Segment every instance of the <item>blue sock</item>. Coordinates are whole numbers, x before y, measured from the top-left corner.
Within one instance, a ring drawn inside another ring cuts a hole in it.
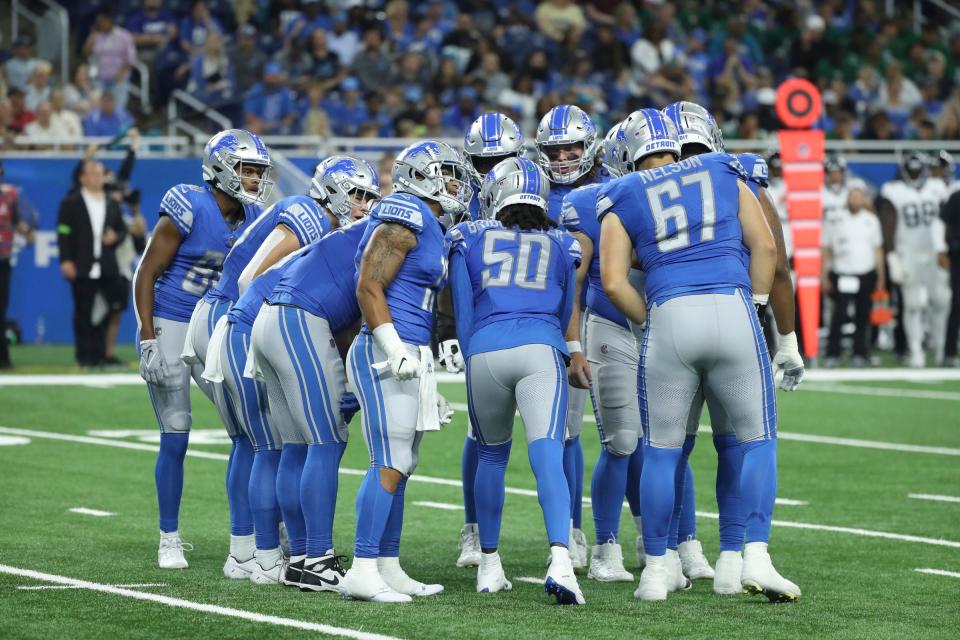
[[[289,540],[291,556],[305,555],[306,551],[306,526],[300,500],[300,488],[301,478],[307,454],[308,444],[283,444],[282,451],[276,477],[276,493],[283,521],[286,527]]]
[[[627,500],[633,517],[641,516],[641,504],[640,495],[641,477],[643,465],[643,444],[641,440],[638,444],[636,449],[630,457],[627,476],[625,496]]]
[[[542,438],[528,444],[528,457],[537,482],[538,499],[542,510],[549,543],[567,545],[569,541],[570,531],[570,507],[568,487],[562,472],[564,447],[558,439]]]
[[[280,514],[276,491],[276,479],[280,458],[280,451],[270,450],[263,450],[255,452],[249,480],[248,494],[255,525],[255,534],[256,548],[262,550],[269,550],[279,548],[279,530]]]
[[[407,482],[408,477],[403,477],[398,484],[393,496],[393,500],[390,513],[381,539],[379,556],[384,557],[399,557],[399,553],[403,522],[405,486]]]
[[[306,528],[306,556],[313,558],[320,557],[333,547],[333,527],[338,488],[338,468],[347,443],[310,444],[302,472],[299,497]]]
[[[461,463],[462,482],[464,503],[465,523],[477,523],[477,517],[474,486],[478,463],[478,447],[476,438],[466,437],[463,449]]]
[[[740,481],[740,492],[745,525],[745,542],[768,542],[769,538],[777,488],[777,463],[776,456],[777,440],[761,440],[742,444],[743,458]]]
[[[184,470],[184,461],[188,445],[189,433],[161,433],[160,447],[155,468],[155,479],[159,511],[159,525],[162,532],[172,532],[178,530],[178,518],[183,486]]]
[[[641,507],[643,515],[643,536],[646,553],[653,556],[665,555],[671,523],[675,505],[675,488],[677,480],[677,470],[682,453],[682,448],[662,448],[644,445],[644,461],[641,479]]]
[[[475,494],[481,549],[494,549],[498,546],[505,495],[505,475],[512,445],[512,441],[497,445],[478,444],[478,462],[475,480]]]
[[[573,528],[582,529],[582,509],[584,462],[583,451],[579,436],[565,441],[563,447],[563,468],[567,480],[570,504],[571,517],[573,521]]]
[[[391,513],[394,495],[386,490],[381,484],[379,474],[381,470],[377,467],[369,468],[358,493],[356,502],[357,520],[356,538],[354,552],[355,557],[366,558],[377,558],[380,554],[380,547],[386,525]]]
[[[684,518],[695,518],[695,507],[692,492],[692,471],[689,467],[689,456],[695,444],[695,436],[687,436],[681,450],[681,456],[676,471],[674,488],[675,504],[671,520],[667,548],[672,549],[677,549],[680,538],[679,532],[681,528],[681,523]]]
[[[618,537],[623,498],[625,494],[630,460],[630,456],[619,456],[609,453],[606,448],[602,448],[592,476],[591,485],[591,497],[596,536],[596,544],[600,545],[612,541],[618,541]]]
[[[718,456],[716,483],[716,495],[719,513],[720,551],[740,551],[744,543],[744,520],[741,512],[740,481],[743,453],[734,434],[727,435],[714,435],[713,440]]]
[[[226,481],[226,487],[230,514],[231,534],[235,536],[246,536],[254,533],[254,522],[249,500],[249,480],[253,462],[254,454],[253,448],[248,438],[242,434],[233,439]]]
[[[679,518],[678,541],[684,541],[696,539],[696,509],[694,477],[689,460],[689,456],[693,449],[696,441],[696,436],[687,436],[684,443],[684,455],[681,463],[685,468],[683,499]]]

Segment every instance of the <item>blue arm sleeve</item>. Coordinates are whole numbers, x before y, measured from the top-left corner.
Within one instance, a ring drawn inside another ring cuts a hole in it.
[[[575,293],[576,287],[576,278],[577,264],[571,264],[567,274],[561,310],[561,329],[564,335],[565,335],[568,326],[572,315],[573,305],[576,297]]]
[[[469,353],[468,343],[473,333],[474,319],[473,293],[465,258],[460,251],[456,251],[451,255],[449,268],[450,274],[450,282],[454,305],[455,320],[457,335],[461,350],[465,353]]]

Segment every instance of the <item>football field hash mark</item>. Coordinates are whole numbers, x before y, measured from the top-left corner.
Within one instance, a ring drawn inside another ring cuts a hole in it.
[[[930,568],[915,568],[914,571],[920,573],[947,577],[960,578],[960,572],[947,571],[945,570]]]
[[[893,540],[954,548],[960,548],[960,542],[956,541],[857,528],[778,520],[773,520],[774,525],[783,527],[822,531]],[[0,433],[35,437],[56,440],[154,452],[159,450],[158,446],[114,440],[71,435],[48,431],[0,427]],[[413,481],[462,488],[460,480],[419,475],[414,475],[409,478]],[[226,454],[202,451],[187,450],[187,456],[218,460],[225,462],[229,459]],[[511,487],[506,487],[506,493],[537,497],[537,491]],[[346,468],[341,467],[340,474],[362,476],[366,474],[365,470]],[[713,519],[719,519],[718,513],[696,511],[698,516]]]
[[[69,512],[97,517],[108,517],[116,515],[115,513],[99,510],[82,507],[76,507],[68,509]]]
[[[960,497],[943,495],[916,493],[908,493],[908,498],[920,500],[954,503],[960,503]]]
[[[39,581],[165,605],[166,606],[272,625],[316,632],[332,636],[351,638],[358,640],[400,640],[395,637],[312,622],[257,613],[223,606],[195,602],[184,599],[138,591],[116,586],[92,582],[0,564],[0,573],[12,575]]]

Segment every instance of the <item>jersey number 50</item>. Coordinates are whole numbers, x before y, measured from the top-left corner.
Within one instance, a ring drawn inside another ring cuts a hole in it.
[[[538,290],[545,290],[552,243],[549,237],[539,234],[528,234],[504,230],[495,230],[486,232],[484,237],[483,254],[483,264],[488,267],[482,271],[482,287],[506,287],[512,284],[523,289]],[[535,272],[531,278],[530,264],[534,246],[540,247],[536,260]],[[516,247],[515,254],[510,250],[497,250],[496,246],[498,241],[510,243]],[[493,267],[498,265],[499,269],[495,276]]]
[[[663,253],[686,247],[690,244],[687,212],[684,203],[680,202],[664,206],[663,195],[673,201],[682,200],[682,187],[698,186],[702,205],[702,216],[700,242],[713,241],[716,213],[712,180],[709,172],[701,171],[682,176],[679,181],[670,179],[646,189],[649,206],[655,222],[655,235],[659,251]],[[673,220],[673,233],[669,230],[668,223]]]

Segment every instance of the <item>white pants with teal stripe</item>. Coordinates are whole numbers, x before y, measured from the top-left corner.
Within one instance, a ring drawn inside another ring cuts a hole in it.
[[[418,451],[422,433],[416,430],[419,407],[419,380],[400,381],[391,376],[383,378],[372,368],[372,364],[387,361],[387,355],[379,348],[371,334],[362,332],[354,340],[347,357],[347,375],[351,389],[356,395],[361,406],[361,417],[364,439],[368,449],[372,466],[392,468],[407,476],[411,475],[418,464]],[[419,358],[418,346],[404,343],[411,356]]]
[[[253,345],[257,364],[263,374],[270,406],[271,421],[282,443],[313,444],[326,444],[347,442],[348,430],[341,417],[339,407],[346,380],[343,363],[326,320],[293,306],[263,304],[252,331]]]
[[[699,417],[704,393],[711,399],[711,412],[722,412],[723,420],[741,443],[776,438],[776,402],[770,359],[754,306],[742,289],[732,294],[706,294],[677,297],[651,307],[647,328],[641,345],[638,388],[645,443],[656,447],[677,448],[682,446],[690,423]]]

